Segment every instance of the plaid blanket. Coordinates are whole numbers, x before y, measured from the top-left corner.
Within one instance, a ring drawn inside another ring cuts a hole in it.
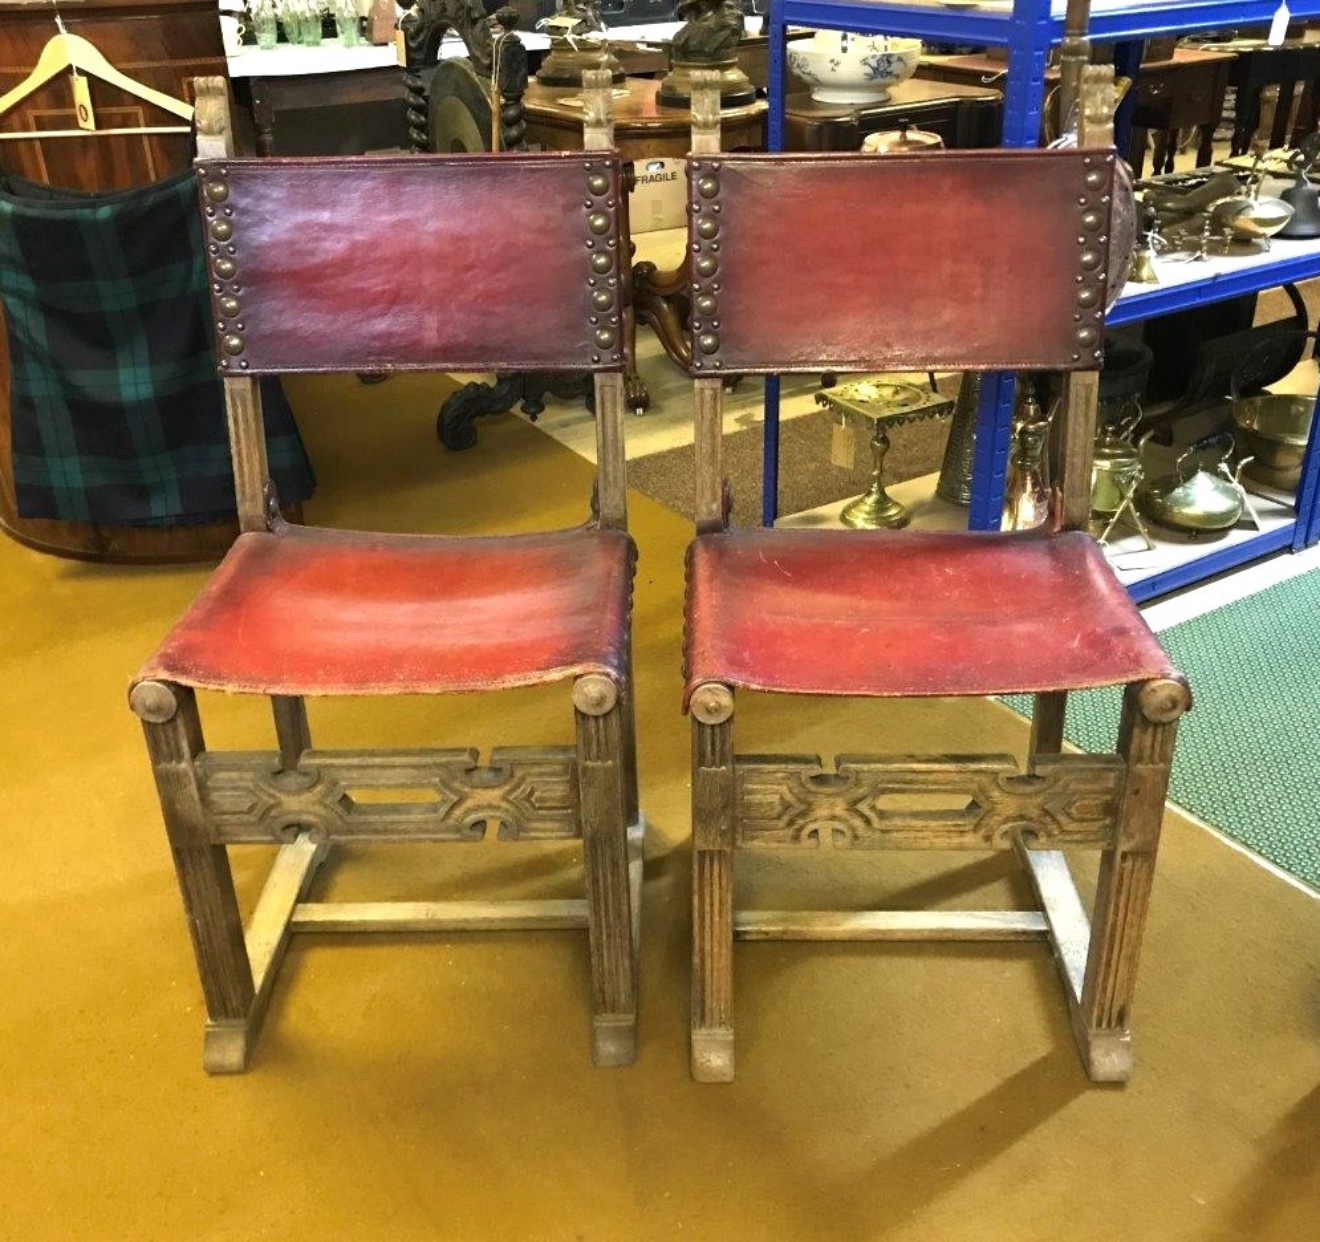
[[[0,297],[3,301],[11,365],[12,460],[18,512],[23,516],[125,525],[186,523],[222,518],[236,509],[222,391],[215,369],[202,240],[191,171],[119,193],[89,195],[0,176]],[[315,480],[290,410],[277,381],[263,385],[270,465],[283,502],[298,502],[310,495]]]

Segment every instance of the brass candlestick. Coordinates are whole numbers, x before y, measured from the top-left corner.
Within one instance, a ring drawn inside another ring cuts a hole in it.
[[[888,427],[946,415],[952,410],[952,402],[932,389],[923,389],[916,385],[888,380],[881,375],[858,379],[836,388],[827,388],[816,394],[817,404],[837,412],[846,420],[861,419],[873,425],[870,445],[872,460],[871,481],[867,491],[849,503],[841,512],[840,519],[847,526],[858,529],[901,528],[909,523],[911,514],[905,506],[887,494],[884,479],[885,460],[890,446]]]

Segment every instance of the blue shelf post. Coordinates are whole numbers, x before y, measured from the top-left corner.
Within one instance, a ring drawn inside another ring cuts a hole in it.
[[[1052,35],[1048,4],[1035,0],[1016,0],[1010,22],[1008,70],[1003,111],[1002,145],[1010,147],[1037,147],[1041,130],[1045,75]],[[969,528],[975,530],[998,530],[1001,522],[1011,440],[1015,393],[1015,375],[996,371],[983,377],[974,452]]]
[[[777,13],[783,0],[773,0],[766,20],[769,36],[768,53],[767,93],[770,102],[767,126],[767,149],[772,152],[783,150],[784,110],[786,67],[786,26]],[[764,381],[763,418],[762,505],[762,526],[772,526],[778,513],[780,378],[776,375],[767,375]]]

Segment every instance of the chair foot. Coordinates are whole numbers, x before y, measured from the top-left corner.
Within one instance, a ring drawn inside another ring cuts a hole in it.
[[[694,1081],[708,1083],[732,1082],[734,1078],[734,1032],[732,1028],[711,1028],[691,1031],[691,1073]]]
[[[1083,1061],[1092,1082],[1100,1083],[1129,1081],[1134,1065],[1130,1033],[1125,1030],[1088,1031],[1080,1040]]]
[[[215,1075],[243,1073],[247,1070],[252,1049],[255,1041],[251,1020],[232,1021],[209,1021],[205,1027],[203,1050],[203,1069],[209,1074]]]
[[[593,1017],[592,1032],[592,1060],[594,1065],[602,1068],[631,1066],[637,1059],[637,1015],[598,1015]]]

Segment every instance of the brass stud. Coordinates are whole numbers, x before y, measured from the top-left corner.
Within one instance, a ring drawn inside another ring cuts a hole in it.
[[[217,240],[223,242],[228,241],[231,237],[233,233],[233,227],[231,223],[225,220],[216,220],[211,225],[211,232],[213,237]]]
[[[205,198],[213,203],[223,202],[229,195],[229,187],[224,181],[216,180],[207,183],[204,190]]]
[[[1076,338],[1077,342],[1080,346],[1089,348],[1095,344],[1098,338],[1096,330],[1092,327],[1087,326],[1079,329],[1076,334]]]
[[[1085,270],[1093,270],[1099,267],[1102,261],[1102,256],[1100,252],[1095,250],[1086,250],[1079,257],[1079,265]]]
[[[231,334],[224,337],[222,342],[222,346],[225,352],[231,355],[237,355],[242,353],[244,349],[244,342],[242,336],[235,334]]]
[[[1087,173],[1084,178],[1084,184],[1088,189],[1095,190],[1102,188],[1105,184],[1106,180],[1105,174],[1099,170],[1094,170]]]
[[[613,331],[607,328],[601,328],[596,331],[594,338],[596,343],[600,348],[605,349],[612,347],[615,341],[615,335]]]
[[[594,195],[603,195],[609,190],[609,179],[605,174],[599,173],[595,173],[589,176],[587,183],[589,190]]]
[[[716,313],[718,309],[718,302],[716,298],[709,294],[703,294],[696,299],[695,306],[698,312],[704,316],[710,316]]]
[[[705,239],[709,239],[713,238],[718,234],[719,228],[719,222],[711,217],[704,217],[697,222],[696,231],[699,236]]]
[[[1081,223],[1083,228],[1088,231],[1094,231],[1100,227],[1103,222],[1103,216],[1097,211],[1092,209],[1084,212],[1081,218]]]
[[[704,276],[712,276],[718,269],[718,261],[712,256],[707,255],[699,258],[696,265],[698,272]]]
[[[592,305],[598,310],[602,311],[611,309],[614,301],[613,294],[607,290],[599,290],[592,295]]]
[[[719,192],[720,187],[718,178],[711,175],[704,175],[697,180],[697,189],[700,196],[707,199],[715,197]]]
[[[719,339],[716,334],[707,332],[698,337],[697,344],[702,353],[709,355],[715,353],[719,348]]]
[[[613,261],[611,257],[608,253],[601,252],[593,255],[590,262],[591,270],[599,274],[604,274],[610,272],[613,267]]]
[[[232,259],[226,258],[216,259],[214,266],[215,275],[225,280],[232,279],[236,272],[236,264]]]
[[[593,212],[588,218],[588,228],[593,234],[602,235],[608,232],[610,227],[610,219],[607,213],[601,212]]]

